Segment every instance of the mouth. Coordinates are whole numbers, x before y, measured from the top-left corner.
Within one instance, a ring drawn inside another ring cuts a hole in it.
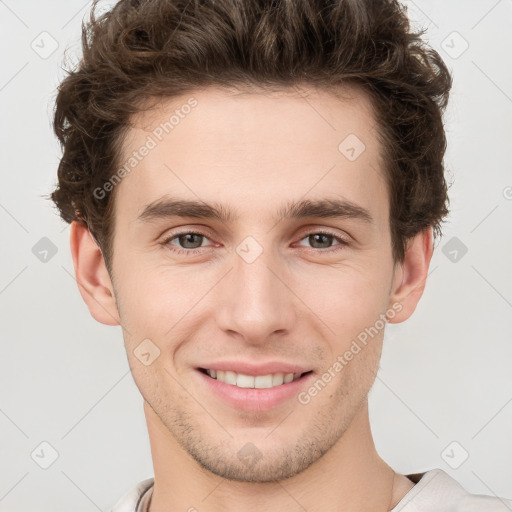
[[[212,379],[235,387],[242,388],[263,389],[276,388],[292,382],[312,373],[312,370],[301,373],[283,373],[279,372],[263,375],[248,375],[231,371],[226,371],[204,368],[198,368],[200,372],[206,375]]]

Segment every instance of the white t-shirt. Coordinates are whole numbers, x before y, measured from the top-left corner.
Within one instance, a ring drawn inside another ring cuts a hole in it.
[[[416,484],[390,512],[512,512],[512,500],[492,496],[472,494],[468,492],[454,479],[444,471],[440,469],[433,469],[423,473],[405,475]],[[153,489],[154,478],[150,478],[139,483],[122,497],[109,512],[147,512],[147,508]]]

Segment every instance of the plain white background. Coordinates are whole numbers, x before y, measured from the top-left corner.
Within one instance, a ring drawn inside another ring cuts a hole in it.
[[[0,508],[2,512],[71,510],[78,512],[106,511],[134,484],[153,475],[141,398],[129,371],[120,328],[97,324],[89,314],[76,285],[69,248],[69,227],[59,218],[51,203],[41,198],[54,188],[60,150],[51,130],[52,104],[59,81],[63,78],[63,52],[67,47],[71,56],[79,51],[81,19],[88,14],[89,1],[0,0],[1,68],[0,79],[2,182],[0,189],[1,264],[0,269],[1,350],[0,355]],[[415,26],[428,26],[426,39],[443,57],[455,76],[451,102],[445,117],[449,148],[445,160],[450,187],[451,211],[443,238],[436,246],[425,293],[414,316],[404,324],[388,326],[380,372],[370,395],[371,419],[376,445],[381,456],[396,470],[406,474],[441,467],[472,492],[512,498],[512,268],[512,70],[512,0],[417,0],[405,2]]]

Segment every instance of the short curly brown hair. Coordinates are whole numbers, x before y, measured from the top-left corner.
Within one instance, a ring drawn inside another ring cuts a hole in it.
[[[446,142],[442,117],[452,84],[452,78],[440,55],[421,40],[426,28],[412,33],[405,6],[394,0],[121,0],[109,11],[97,17],[95,13],[98,0],[93,0],[88,23],[82,22],[82,57],[75,69],[69,72],[58,88],[54,118],[54,130],[64,151],[58,169],[58,185],[50,196],[66,222],[78,221],[86,224],[102,250],[107,267],[111,271],[114,206],[113,191],[100,199],[92,192],[111,179],[119,165],[123,139],[134,115],[138,113],[145,100],[169,98],[206,86],[284,88],[306,83],[326,90],[340,89],[344,83],[356,84],[367,92],[373,104],[383,151],[390,202],[390,226],[394,262],[403,262],[408,239],[432,225],[435,237],[442,235],[440,224],[448,213],[449,202],[443,164]]]

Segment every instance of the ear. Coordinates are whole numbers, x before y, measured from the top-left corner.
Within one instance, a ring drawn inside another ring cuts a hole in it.
[[[114,291],[104,260],[102,252],[85,224],[73,221],[70,228],[70,244],[76,280],[82,297],[94,319],[103,324],[110,325],[120,325],[120,319],[115,300]]]
[[[432,228],[429,227],[409,240],[406,251],[404,261],[395,265],[393,280],[389,303],[389,307],[398,312],[392,318],[388,318],[388,323],[400,323],[408,319],[414,311],[423,293],[425,287],[429,266],[433,252],[433,237]]]

